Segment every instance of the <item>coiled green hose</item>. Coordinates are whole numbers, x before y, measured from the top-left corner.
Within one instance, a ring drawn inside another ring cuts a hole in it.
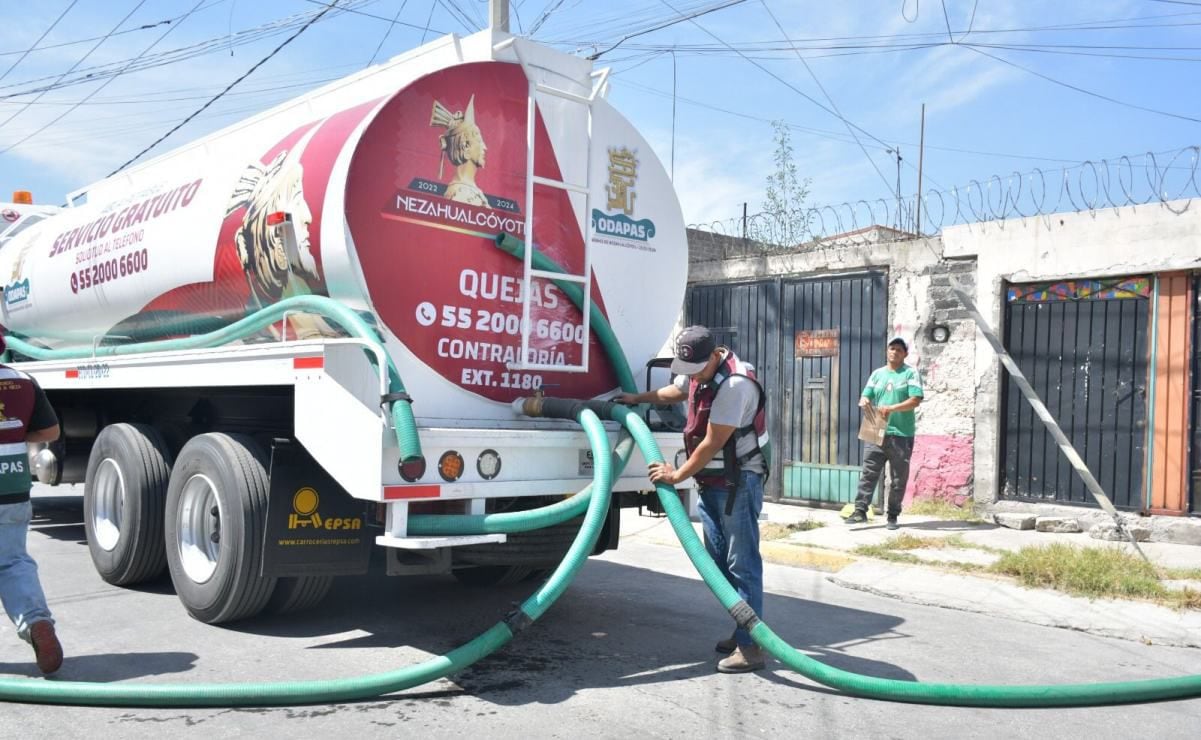
[[[594,455],[594,471],[589,504],[580,530],[564,558],[543,585],[510,615],[467,643],[442,656],[435,657],[419,664],[377,674],[339,679],[270,683],[189,684],[118,684],[91,682],[52,682],[23,679],[0,679],[0,700],[31,703],[137,707],[266,706],[342,702],[372,698],[418,686],[462,670],[506,644],[518,632],[542,616],[563,593],[593,549],[608,515],[613,477],[605,428],[595,413],[585,408],[577,419],[583,427]]]
[[[93,348],[53,349],[38,346],[11,334],[6,337],[8,348],[36,360],[66,360],[129,355],[158,351],[175,351],[218,347],[256,333],[289,314],[315,314],[334,321],[351,335],[375,344],[386,359],[389,394],[405,394],[405,388],[395,365],[375,330],[356,313],[338,301],[324,296],[306,295],[284,299],[228,325],[207,333],[175,338],[118,345],[106,345]],[[402,462],[424,460],[410,402],[403,397],[389,403]],[[368,357],[375,361],[375,356],[368,352]]]
[[[757,644],[786,665],[812,680],[856,696],[912,703],[985,707],[1068,707],[1157,701],[1201,696],[1201,675],[1135,681],[1086,684],[1007,686],[929,683],[870,677],[829,666],[798,651],[778,636],[750,610],[722,574],[696,534],[673,486],[657,483],[656,490],[669,521],[687,555],[719,602],[733,614],[750,614],[744,624]],[[649,430],[639,416],[628,408],[616,407],[610,415],[631,433],[648,463],[662,462],[663,458]]]

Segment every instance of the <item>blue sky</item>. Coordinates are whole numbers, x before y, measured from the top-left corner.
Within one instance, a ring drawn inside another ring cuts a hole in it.
[[[642,131],[668,167],[673,157],[677,189],[689,223],[725,219],[760,210],[773,150],[771,120],[789,123],[799,174],[812,179],[811,205],[894,198],[897,161],[886,149],[900,146],[902,195],[915,191],[920,108],[926,102],[925,188],[944,190],[1041,168],[1054,192],[1065,165],[1131,155],[1135,167],[1130,181],[1145,188],[1142,153],[1166,152],[1201,143],[1201,0],[1020,0],[852,0],[836,3],[807,0],[749,0],[621,41],[624,37],[721,4],[711,0],[514,0],[513,30],[564,50],[599,56],[614,72],[610,99]],[[65,193],[104,176],[165,133],[264,57],[322,4],[311,0],[95,0],[3,1],[0,57],[0,201],[16,188],[33,190],[38,202],[61,202]],[[322,84],[446,33],[471,33],[486,21],[488,4],[480,0],[343,0],[355,12],[329,13],[230,92],[154,150],[158,154]],[[118,76],[60,86],[95,68],[125,71]],[[1175,160],[1175,178],[1189,178],[1192,153]],[[1091,190],[1091,169],[1067,173]],[[673,66],[676,93],[673,136]]]

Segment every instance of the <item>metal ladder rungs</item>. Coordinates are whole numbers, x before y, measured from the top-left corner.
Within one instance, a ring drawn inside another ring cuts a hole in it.
[[[588,188],[576,184],[572,184],[535,175],[532,179],[537,184],[556,188],[582,194],[588,194]]]
[[[588,280],[587,276],[567,273],[562,273],[532,269],[530,272],[531,277],[538,277],[553,280],[560,280],[584,284]]]
[[[558,88],[539,83],[535,85],[537,91],[585,104],[591,104],[593,101],[593,96],[586,96],[582,95]]]

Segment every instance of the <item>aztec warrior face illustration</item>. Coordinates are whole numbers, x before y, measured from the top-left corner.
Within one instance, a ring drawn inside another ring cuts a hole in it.
[[[475,121],[474,100],[472,95],[464,112],[453,113],[440,102],[434,102],[430,126],[446,128],[446,133],[438,138],[443,155],[457,168],[448,185],[444,196],[449,199],[491,209],[486,195],[475,183],[475,173],[485,166],[487,148],[481,131]],[[443,163],[440,159],[439,180],[443,177]]]
[[[318,281],[316,262],[311,250],[309,229],[312,221],[312,214],[303,196],[302,187],[303,168],[299,160],[299,149],[291,152],[281,152],[267,166],[252,163],[240,179],[227,207],[227,217],[245,206],[246,212],[235,236],[237,252],[256,298],[264,303],[276,301],[285,295],[308,291],[288,290],[290,280],[299,280],[309,285]],[[281,211],[291,215],[296,241],[290,246],[285,238],[286,230],[273,228],[266,223],[270,214]]]

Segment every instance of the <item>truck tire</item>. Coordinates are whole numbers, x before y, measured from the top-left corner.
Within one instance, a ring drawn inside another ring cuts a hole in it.
[[[514,565],[497,565],[493,566],[480,566],[457,568],[451,572],[459,582],[472,587],[507,586],[521,582],[531,575],[532,569],[526,566]]]
[[[170,453],[158,432],[148,425],[120,423],[106,426],[96,438],[89,457],[84,487],[84,524],[89,551],[97,573],[108,583],[120,586],[136,584],[161,576],[167,565],[164,547],[164,509],[170,472]]]
[[[277,578],[260,576],[260,559],[264,540],[269,487],[265,453],[260,445],[247,435],[208,433],[193,437],[179,453],[173,469],[168,490],[165,532],[168,566],[178,597],[192,617],[209,624],[222,624],[255,616],[265,608],[276,586]]]
[[[308,610],[316,606],[326,597],[334,582],[334,576],[304,576],[300,577],[280,577],[265,609],[270,613],[277,614],[286,614]]]

